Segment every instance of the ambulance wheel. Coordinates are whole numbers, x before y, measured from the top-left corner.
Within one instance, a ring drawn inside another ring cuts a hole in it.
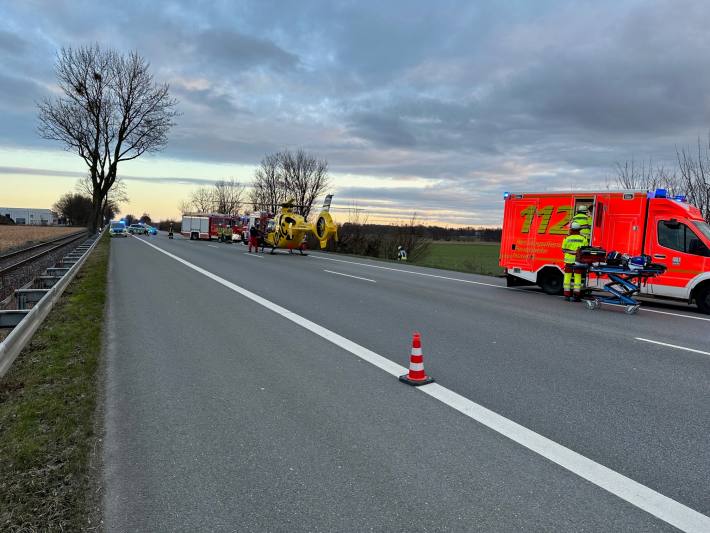
[[[702,289],[696,294],[695,299],[697,305],[700,311],[706,314],[710,314],[710,286],[707,286]]]
[[[563,275],[556,269],[543,272],[542,271],[538,279],[538,283],[544,292],[549,295],[558,295],[562,293],[563,285]]]
[[[625,311],[626,314],[633,315],[637,313],[639,308],[640,308],[640,305],[636,304],[638,305],[630,305],[626,306]]]

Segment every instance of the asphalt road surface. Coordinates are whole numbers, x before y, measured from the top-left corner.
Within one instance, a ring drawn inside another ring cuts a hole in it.
[[[250,256],[245,247],[159,236],[113,240],[110,272],[106,378],[105,523],[108,531],[675,531],[710,531],[710,318],[681,307],[647,306],[634,317],[606,307],[596,311],[527,289],[507,290],[499,279],[327,254]],[[421,331],[426,370],[437,382],[415,390],[394,377],[407,364],[413,331]]]

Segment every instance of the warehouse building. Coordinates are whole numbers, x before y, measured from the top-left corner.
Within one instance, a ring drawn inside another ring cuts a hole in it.
[[[57,217],[56,213],[49,209],[20,208],[0,207],[0,215],[7,217],[19,225],[53,225],[57,224]]]

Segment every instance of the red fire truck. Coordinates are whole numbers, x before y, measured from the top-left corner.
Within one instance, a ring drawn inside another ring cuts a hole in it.
[[[189,213],[184,213],[182,219],[181,230],[180,234],[193,240],[219,238],[219,227],[229,227],[238,232],[240,228],[240,217],[223,214]]]
[[[665,273],[649,281],[641,294],[696,303],[699,309],[710,314],[710,227],[696,207],[689,205],[683,196],[669,196],[663,188],[652,192],[635,190],[623,191],[518,193],[504,193],[504,218],[500,257],[500,265],[504,268],[509,286],[538,284],[547,294],[560,294],[562,287],[563,255],[561,249],[562,241],[569,231],[569,222],[581,205],[590,206],[592,214],[591,245],[632,255],[650,255],[655,263],[664,264],[667,268]]]

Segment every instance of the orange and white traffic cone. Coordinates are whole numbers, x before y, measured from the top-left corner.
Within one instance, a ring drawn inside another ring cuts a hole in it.
[[[421,346],[421,335],[416,331],[413,336],[409,370],[408,374],[399,376],[399,380],[410,385],[417,386],[434,382],[434,379],[426,375],[424,368],[422,351]]]

